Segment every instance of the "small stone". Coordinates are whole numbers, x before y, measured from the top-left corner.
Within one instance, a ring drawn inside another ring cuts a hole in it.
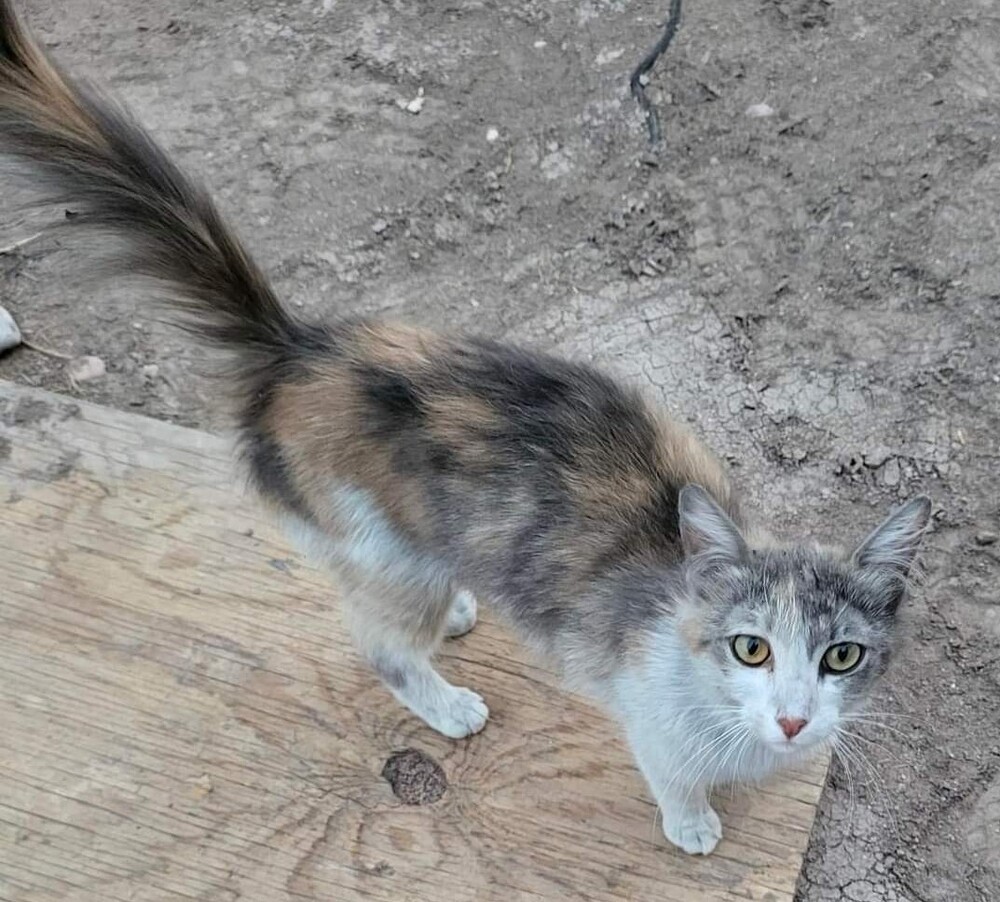
[[[149,364],[144,366],[143,366],[141,371],[144,378],[150,382],[155,381],[159,374],[159,368],[157,364]]]
[[[881,472],[882,482],[885,486],[890,487],[898,486],[901,480],[901,471],[899,461],[895,458],[890,458],[884,465]]]
[[[547,46],[547,41],[543,40],[536,40],[533,45],[535,49],[541,49]]]
[[[758,103],[748,107],[745,112],[746,116],[753,118],[766,118],[774,115],[775,111],[772,107],[765,103]]]
[[[389,227],[389,223],[383,219],[379,219],[372,225],[372,230],[375,234],[380,235],[386,231]]]
[[[800,446],[794,445],[784,445],[779,450],[779,454],[784,459],[796,463],[802,463],[808,456],[808,451]]]
[[[499,133],[498,129],[494,128],[488,128],[486,135],[486,139],[488,143],[493,143],[497,141],[499,137]]]
[[[989,531],[980,531],[975,536],[975,541],[977,545],[985,547],[986,546],[991,546],[997,543],[1000,538],[997,533]]]
[[[0,306],[0,353],[4,352],[20,345],[22,341],[21,333],[13,317],[4,307]]]
[[[603,50],[599,52],[596,58],[596,64],[599,66],[603,66],[615,61],[624,54],[624,49],[617,49],[613,50]]]
[[[81,383],[95,380],[104,376],[106,372],[105,362],[101,358],[94,356],[80,356],[69,361],[66,368],[67,375],[72,386],[76,386]]]
[[[405,109],[409,112],[415,115],[419,114],[422,110],[425,100],[424,93],[424,89],[419,87],[417,97],[407,103]]]
[[[889,448],[879,445],[871,448],[863,452],[863,459],[866,466],[872,469],[876,469],[880,467],[892,456]]]

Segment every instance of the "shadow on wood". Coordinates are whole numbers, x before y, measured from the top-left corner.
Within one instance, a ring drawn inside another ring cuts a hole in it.
[[[441,669],[484,693],[493,715],[484,733],[456,743],[439,737],[401,710],[359,663],[341,627],[331,584],[287,551],[235,482],[228,443],[213,436],[31,390],[0,384],[0,649],[0,896],[8,902],[151,900],[428,900],[747,900],[790,901],[825,773],[824,761],[767,786],[719,800],[726,836],[711,858],[691,859],[668,846],[658,830],[653,805],[612,725],[587,704],[568,695],[487,617],[469,637],[447,643]]]

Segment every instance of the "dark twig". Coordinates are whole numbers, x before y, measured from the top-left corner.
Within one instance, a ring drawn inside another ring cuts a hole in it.
[[[645,114],[649,131],[650,143],[656,146],[662,139],[662,133],[657,112],[646,95],[644,79],[672,42],[680,24],[681,18],[681,0],[671,0],[669,17],[662,35],[654,46],[638,65],[631,76],[630,83],[631,93]]]

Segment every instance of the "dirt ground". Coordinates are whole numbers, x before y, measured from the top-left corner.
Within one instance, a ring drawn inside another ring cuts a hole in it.
[[[653,154],[627,88],[628,70],[657,36],[668,0],[466,0],[460,3],[328,0],[24,0],[34,22],[65,63],[112,86],[188,168],[203,175],[286,299],[312,315],[365,312],[514,339],[597,363],[651,388],[726,456],[754,506],[780,530],[854,541],[899,499],[926,490],[937,503],[925,585],[905,613],[909,637],[899,665],[876,702],[888,726],[866,731],[870,772],[834,767],[800,885],[801,902],[888,900],[978,902],[1000,899],[1000,513],[995,472],[1000,456],[1000,9],[994,0],[687,0],[680,37],[653,74],[650,91],[663,116],[666,147]],[[60,351],[104,357],[109,373],[78,390],[87,399],[209,429],[223,426],[200,354],[128,293],[79,283],[72,256],[48,240],[0,256],[0,297],[32,341]],[[0,377],[70,392],[62,361],[23,349],[0,360]],[[0,247],[32,232],[33,225],[6,208],[0,215]],[[746,115],[754,104],[768,104],[774,115]],[[404,108],[422,95],[419,114]]]

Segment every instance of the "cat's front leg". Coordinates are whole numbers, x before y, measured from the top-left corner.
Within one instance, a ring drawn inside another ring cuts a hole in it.
[[[722,836],[722,828],[721,821],[709,802],[705,787],[694,787],[688,793],[671,792],[659,800],[661,808],[663,832],[667,839],[687,853],[706,855],[713,851]]]
[[[722,826],[719,818],[709,803],[707,787],[700,785],[692,786],[684,778],[684,768],[691,765],[686,756],[674,757],[664,750],[671,747],[667,737],[653,736],[645,727],[626,730],[638,765],[649,785],[650,791],[660,808],[664,835],[673,844],[689,854],[707,855],[714,850],[722,835]]]

